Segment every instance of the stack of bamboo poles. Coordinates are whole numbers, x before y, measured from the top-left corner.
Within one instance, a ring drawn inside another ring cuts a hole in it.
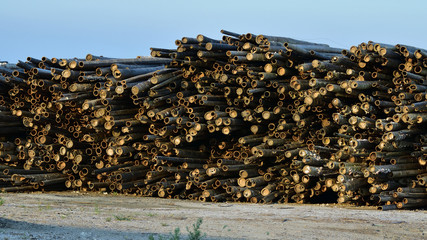
[[[4,143],[10,151],[10,146],[14,141],[16,153],[12,159],[3,158],[5,164],[3,173],[19,180],[4,188],[3,191],[18,191],[31,189],[56,190],[67,188],[76,189],[85,186],[94,186],[91,182],[100,183],[93,173],[94,169],[103,168],[129,161],[129,151],[118,154],[124,156],[112,158],[110,153],[111,149],[123,144],[125,136],[120,136],[121,126],[141,124],[133,117],[138,110],[132,103],[129,96],[116,93],[121,85],[121,78],[145,75],[150,76],[166,71],[163,66],[171,61],[165,59],[141,58],[131,59],[117,59],[113,60],[87,55],[88,60],[78,59],[49,59],[45,57],[41,59],[28,58],[26,62],[19,62],[16,69],[0,68],[3,75],[1,81],[6,87],[5,102],[4,106],[10,110],[7,114],[20,120],[13,123],[27,128],[27,134],[20,138]]]
[[[32,189],[71,189],[120,192],[171,198],[185,198],[202,201],[296,202],[300,203],[322,201],[322,196],[332,197],[339,203],[349,202],[357,204],[378,205],[383,209],[423,207],[427,205],[426,133],[424,129],[427,118],[427,51],[409,46],[380,44],[369,42],[343,50],[320,44],[281,37],[223,32],[224,38],[218,41],[199,34],[196,38],[185,37],[176,41],[177,50],[152,48],[152,58],[112,59],[89,55],[84,59],[32,59],[18,63],[16,69],[0,68],[5,89],[3,105],[9,117],[19,117],[29,135],[4,144],[10,153],[17,151],[14,160],[2,161],[4,191],[16,191]]]

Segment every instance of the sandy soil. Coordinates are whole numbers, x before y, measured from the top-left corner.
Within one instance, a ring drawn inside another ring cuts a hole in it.
[[[165,236],[179,227],[183,235],[187,234],[186,226],[191,228],[198,218],[204,218],[200,230],[207,235],[205,239],[427,239],[427,211],[423,210],[413,211],[391,211],[383,212],[367,207],[357,207],[328,204],[314,205],[281,204],[265,205],[230,203],[207,203],[179,200],[96,194],[66,193],[37,193],[27,194],[0,194],[5,203],[0,208],[0,239],[148,239],[149,235],[163,234]]]

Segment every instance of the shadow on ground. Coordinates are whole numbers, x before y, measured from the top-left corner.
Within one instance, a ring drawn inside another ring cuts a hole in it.
[[[149,235],[153,235],[157,240],[159,235],[165,239],[169,239],[169,235],[161,235],[154,233],[146,233],[123,231],[105,229],[70,227],[65,227],[30,223],[23,221],[17,221],[4,218],[0,218],[0,239],[6,239],[10,240],[19,239],[37,240],[44,239],[59,239],[86,239],[84,240],[97,239],[137,239],[135,240],[144,239],[149,239]],[[225,238],[203,238],[207,240],[215,240],[223,239]],[[186,235],[182,235],[182,239],[186,239]],[[227,239],[232,240],[232,237]]]

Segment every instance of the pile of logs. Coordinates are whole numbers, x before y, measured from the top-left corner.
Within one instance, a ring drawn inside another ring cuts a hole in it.
[[[0,146],[2,175],[0,185],[3,191],[47,190],[114,191],[123,193],[170,198],[184,198],[202,201],[246,201],[254,203],[331,201],[364,205],[377,205],[384,210],[400,208],[418,208],[427,206],[427,132],[424,128],[427,120],[427,51],[404,45],[391,45],[369,42],[343,50],[320,44],[281,37],[234,33],[222,30],[223,38],[219,41],[199,34],[196,38],[185,37],[176,41],[177,49],[152,48],[151,57],[139,57],[135,59],[113,59],[89,55],[84,59],[29,58],[12,68],[1,67],[0,129],[3,133]]]

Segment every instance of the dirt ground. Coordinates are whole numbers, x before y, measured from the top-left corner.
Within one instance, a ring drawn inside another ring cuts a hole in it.
[[[427,210],[411,211],[379,211],[374,208],[345,206],[330,204],[307,205],[285,204],[264,205],[233,203],[206,203],[183,200],[175,200],[99,194],[67,193],[0,194],[4,202],[0,209],[0,239],[147,239],[151,235],[167,236],[179,226],[183,237],[187,234],[187,227],[191,228],[198,218],[202,218],[201,232],[206,234],[206,239],[406,239],[427,239]]]

